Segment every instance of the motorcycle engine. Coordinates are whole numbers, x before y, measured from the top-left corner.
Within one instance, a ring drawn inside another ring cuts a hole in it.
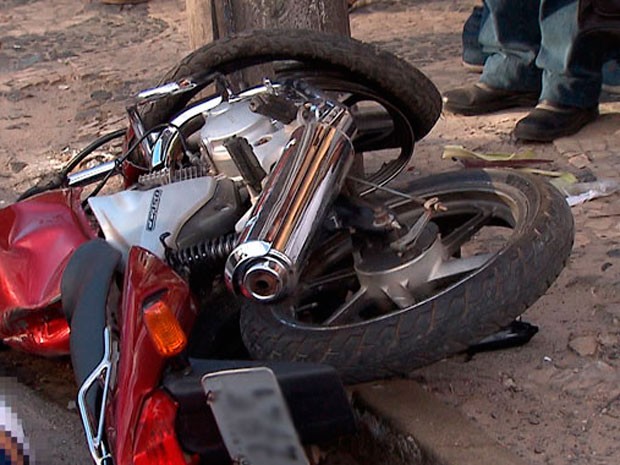
[[[175,169],[172,173],[169,168],[143,176],[135,188],[110,195],[100,195],[89,199],[89,204],[108,242],[126,255],[132,245],[137,245],[145,248],[161,258],[169,247],[176,249],[186,248],[206,239],[220,237],[235,231],[235,224],[251,207],[247,190],[240,181],[240,173],[226,146],[227,141],[235,137],[247,140],[260,166],[267,174],[278,159],[289,140],[295,125],[283,123],[274,118],[253,111],[254,100],[249,96],[231,101],[224,101],[202,113],[204,125],[186,139],[194,144],[192,151],[200,153],[201,157],[194,157],[194,165]]]
[[[204,114],[206,122],[200,131],[200,139],[218,172],[230,177],[236,177],[240,174],[228,150],[225,146],[225,142],[233,137],[244,138],[248,141],[259,163],[265,172],[269,172],[274,163],[278,160],[292,133],[294,128],[279,121],[257,113],[252,110],[253,103],[251,99],[246,99],[235,102],[224,102]]]

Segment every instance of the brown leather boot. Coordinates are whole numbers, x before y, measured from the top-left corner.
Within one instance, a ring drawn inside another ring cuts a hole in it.
[[[494,88],[483,83],[479,82],[475,84],[451,90],[444,93],[443,100],[445,109],[450,112],[467,116],[480,115],[515,107],[526,106],[535,106],[538,100],[538,92],[521,92]]]

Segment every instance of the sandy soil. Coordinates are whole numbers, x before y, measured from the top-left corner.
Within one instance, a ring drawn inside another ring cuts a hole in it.
[[[494,437],[533,464],[616,465],[620,454],[620,361],[620,209],[614,196],[574,208],[577,227],[576,245],[569,266],[551,290],[528,311],[525,318],[540,327],[540,332],[528,345],[518,349],[476,355],[471,361],[458,356],[411,374],[430,390],[466,413]],[[150,85],[189,51],[183,0],[153,0],[149,4],[132,7],[105,6],[93,0],[4,0],[0,6],[0,207],[34,182],[42,173],[58,166],[101,133],[124,126],[124,103],[134,92]],[[480,151],[511,151],[530,148],[555,162],[544,168],[570,170],[583,179],[608,178],[620,181],[620,172],[614,162],[619,150],[620,105],[605,95],[602,119],[576,136],[545,145],[516,144],[509,134],[516,121],[526,113],[523,109],[470,119],[445,114],[430,134],[419,144],[410,174],[456,168],[454,162],[439,159],[445,144],[458,144]],[[465,72],[460,63],[460,28],[476,0],[403,0],[399,1],[368,1],[351,15],[352,34],[361,40],[375,42],[414,63],[430,76],[441,91],[478,79]],[[16,353],[4,354],[1,363],[43,395],[66,409],[74,393],[67,361],[36,360]]]

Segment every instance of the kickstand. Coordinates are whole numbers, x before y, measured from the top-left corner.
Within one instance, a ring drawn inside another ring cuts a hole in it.
[[[475,353],[498,350],[521,346],[529,342],[534,335],[538,332],[538,327],[527,322],[515,319],[512,323],[496,333],[486,337],[476,344],[471,345],[466,351],[469,361]]]

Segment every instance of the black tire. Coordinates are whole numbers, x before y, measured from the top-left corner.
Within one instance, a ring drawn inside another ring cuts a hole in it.
[[[573,219],[567,203],[555,188],[539,178],[512,171],[464,170],[431,176],[416,180],[400,190],[416,196],[463,199],[475,192],[501,200],[514,219],[511,235],[496,254],[481,267],[434,295],[410,307],[367,320],[340,326],[322,326],[292,321],[290,303],[269,307],[247,304],[241,310],[242,336],[250,354],[259,359],[307,360],[329,364],[337,368],[346,382],[358,382],[408,373],[415,369],[464,350],[471,344],[507,325],[546,292],[563,268],[571,252],[574,230]]]
[[[294,60],[314,71],[321,70],[340,73],[365,86],[375,90],[389,101],[397,105],[411,125],[416,140],[422,139],[431,129],[440,115],[442,103],[439,92],[429,79],[412,65],[375,46],[339,36],[303,30],[276,30],[272,31],[256,31],[218,40],[194,51],[184,59],[162,79],[161,83],[176,81],[187,78],[193,80],[215,72],[226,74],[246,67],[278,60]],[[145,106],[141,116],[147,130],[167,121],[183,109],[206,84],[185,93],[165,97]]]

